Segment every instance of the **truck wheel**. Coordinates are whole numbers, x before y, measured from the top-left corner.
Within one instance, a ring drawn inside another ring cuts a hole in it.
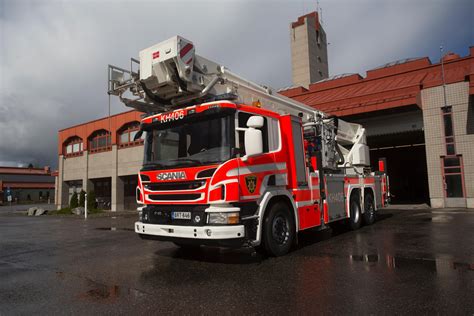
[[[352,230],[356,230],[360,227],[361,223],[361,210],[360,205],[358,201],[358,197],[359,196],[355,195],[351,197],[350,204],[350,211],[349,228]]]
[[[374,223],[376,218],[376,214],[374,204],[374,199],[371,193],[367,193],[366,195],[365,193],[364,204],[364,211],[365,211],[363,216],[364,222],[366,225],[370,225]]]
[[[286,203],[278,202],[271,207],[265,217],[263,224],[263,242],[266,253],[271,256],[281,256],[287,254],[290,250],[295,239],[296,230],[295,227],[294,220]]]

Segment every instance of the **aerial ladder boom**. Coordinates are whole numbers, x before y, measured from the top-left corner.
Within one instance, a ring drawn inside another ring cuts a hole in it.
[[[195,53],[195,48],[193,43],[179,36],[167,40],[143,50],[139,54],[140,60],[131,59],[130,70],[109,65],[109,94],[118,96],[125,105],[146,113],[155,114],[205,102],[224,100],[230,100],[237,103],[250,104],[257,102],[262,108],[282,114],[291,114],[302,118],[303,123],[306,127],[317,126],[320,134],[323,150],[327,158],[323,160],[323,166],[328,169],[363,167],[369,165],[369,159],[365,136],[365,130],[361,125],[349,123],[279,94],[269,87],[258,85],[229,71],[226,67],[200,56]],[[139,64],[139,71],[134,71],[133,64]]]

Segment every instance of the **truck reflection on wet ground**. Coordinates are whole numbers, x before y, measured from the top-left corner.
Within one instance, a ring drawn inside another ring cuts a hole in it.
[[[329,224],[329,228],[324,230],[318,231],[314,229],[310,229],[306,230],[300,232],[298,238],[298,244],[296,249],[300,249],[329,239],[341,235],[354,233],[350,231],[346,222],[338,222],[334,224]],[[394,215],[390,213],[380,213],[377,217],[377,222],[381,222],[390,218]]]
[[[155,252],[157,256],[184,260],[210,263],[231,264],[252,264],[259,263],[266,259],[266,257],[258,253],[252,248],[230,249],[226,248],[206,247],[202,247],[191,249],[185,249],[174,246],[168,248],[160,249]]]

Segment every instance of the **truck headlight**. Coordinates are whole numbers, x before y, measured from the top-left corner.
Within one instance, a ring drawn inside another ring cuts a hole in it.
[[[239,222],[239,212],[211,212],[213,213],[209,213],[209,224],[238,224]]]

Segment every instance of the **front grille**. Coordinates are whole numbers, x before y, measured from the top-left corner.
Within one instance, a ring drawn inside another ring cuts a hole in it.
[[[183,190],[187,190],[196,189],[205,185],[205,181],[203,180],[196,180],[198,181],[176,182],[169,182],[153,183],[149,183],[145,185],[146,190],[157,191],[166,191]]]
[[[193,226],[204,226],[207,220],[206,216],[205,209],[208,205],[203,205],[198,207],[194,206],[183,206],[161,207],[150,206],[143,209],[142,212],[142,222],[152,224],[176,225]],[[187,211],[191,212],[191,220],[179,219],[171,219],[171,211]]]
[[[196,194],[152,194],[148,196],[150,200],[161,201],[190,201],[197,200],[202,197],[200,193]]]

